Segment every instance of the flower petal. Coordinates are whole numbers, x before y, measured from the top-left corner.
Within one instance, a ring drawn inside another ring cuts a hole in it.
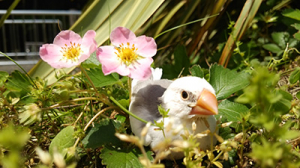
[[[150,57],[151,58],[145,58],[138,60],[138,63],[136,63],[132,66],[130,66],[130,72],[129,77],[132,77],[130,78],[141,80],[149,78],[151,75],[151,67],[150,67],[153,61],[154,60]]]
[[[136,35],[133,32],[128,29],[124,27],[118,27],[116,28],[111,32],[110,37],[111,42],[114,46],[118,47],[123,43],[125,46],[127,42],[132,43],[134,43],[132,42],[136,39]]]
[[[89,54],[89,55],[94,52],[97,48],[97,44],[94,38],[95,38],[96,34],[97,33],[93,30],[90,30],[86,32],[82,40],[81,46],[83,51],[85,52],[83,53]]]
[[[138,47],[137,54],[138,54],[144,57],[152,57],[156,54],[157,50],[157,46],[155,40],[153,38],[149,37],[142,35],[144,36],[140,36],[136,38],[134,43],[136,47],[137,49]]]
[[[69,45],[70,43],[70,42],[78,44],[81,44],[81,40],[82,40],[80,36],[81,35],[79,35],[74,32],[69,30],[64,30],[66,31],[61,31],[54,39],[53,44],[55,44],[61,46]]]
[[[114,47],[112,46],[102,46],[97,49],[97,58],[102,65],[102,70],[105,75],[115,72],[119,73],[119,74],[124,76],[129,74],[129,70],[127,69],[123,69],[125,68],[120,65],[122,64],[115,53],[116,51]]]
[[[43,60],[48,63],[51,62],[57,62],[57,60],[60,60],[63,56],[63,55],[60,50],[61,50],[61,47],[53,44],[45,44],[40,47],[40,49],[39,54],[42,60]]]

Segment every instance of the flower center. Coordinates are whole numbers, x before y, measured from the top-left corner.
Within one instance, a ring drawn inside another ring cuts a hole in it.
[[[118,58],[121,59],[122,62],[126,65],[127,65],[127,66],[131,64],[139,58],[138,54],[136,54],[137,48],[136,49],[133,43],[131,47],[129,42],[128,41],[126,46],[124,46],[123,42],[118,48],[114,48],[118,51],[114,53],[117,54]]]
[[[81,46],[81,44],[78,44],[70,42],[70,45],[65,44],[65,47],[61,47],[62,49],[61,53],[62,52],[64,57],[62,58],[65,60],[71,60],[73,62],[77,62],[81,53],[82,53]]]

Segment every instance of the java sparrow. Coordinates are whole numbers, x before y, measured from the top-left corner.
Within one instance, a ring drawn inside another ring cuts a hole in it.
[[[180,130],[175,136],[171,131],[177,129],[181,125],[191,133],[192,133],[192,123],[196,122],[196,129],[193,134],[201,133],[208,129],[212,132],[215,132],[216,128],[216,120],[214,115],[218,114],[218,104],[213,87],[204,79],[197,77],[188,76],[179,78],[173,81],[172,80],[160,79],[162,73],[161,69],[152,70],[152,75],[149,79],[140,81],[134,80],[132,82],[131,103],[130,101],[129,111],[130,111],[139,117],[147,121],[154,123],[154,121],[161,122],[159,121],[164,120],[164,124],[165,128],[171,122],[172,129],[166,130],[164,133],[155,126],[151,126],[144,138],[144,145],[153,148],[166,138],[170,138],[172,140],[181,140],[184,129]],[[130,117],[130,123],[132,131],[136,136],[141,137],[141,132],[146,124],[131,116]],[[200,150],[206,150],[210,148],[212,142],[216,145],[216,139],[211,136],[205,136],[196,140],[200,143]],[[168,117],[163,119],[161,115],[157,109],[160,104],[165,110],[169,110]],[[184,156],[181,154],[174,154],[173,157],[177,159]]]

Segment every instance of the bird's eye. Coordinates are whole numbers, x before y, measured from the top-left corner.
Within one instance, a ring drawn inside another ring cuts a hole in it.
[[[189,98],[189,94],[185,91],[182,91],[181,93],[181,97],[183,100],[187,100]]]

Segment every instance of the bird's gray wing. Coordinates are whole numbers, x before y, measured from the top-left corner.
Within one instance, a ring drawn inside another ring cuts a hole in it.
[[[152,121],[157,120],[162,117],[158,111],[158,107],[161,103],[160,98],[164,93],[166,89],[172,82],[171,80],[162,79],[162,80],[154,80],[139,81],[133,88],[131,98],[131,102],[129,107],[129,111],[130,111],[139,117],[147,121],[149,121],[154,122]],[[130,116],[130,121],[132,129],[132,131],[136,134],[140,135],[139,134],[141,130],[145,125],[145,123],[141,122],[134,118],[135,117]]]

